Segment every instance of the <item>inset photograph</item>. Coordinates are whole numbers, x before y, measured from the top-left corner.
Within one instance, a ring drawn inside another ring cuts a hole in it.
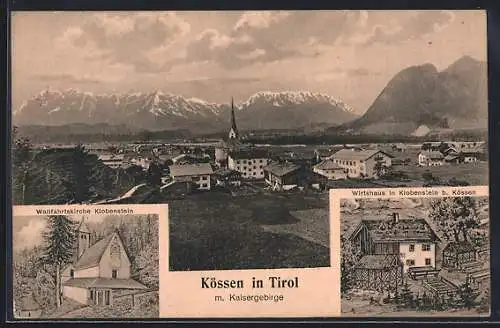
[[[342,316],[412,316],[433,315],[437,316],[490,315],[490,254],[488,197],[447,197],[439,198],[344,199],[340,203],[341,237],[341,272]]]
[[[157,214],[140,215],[95,215],[79,216],[51,215],[13,216],[13,303],[15,319],[111,318],[159,318],[159,218]]]

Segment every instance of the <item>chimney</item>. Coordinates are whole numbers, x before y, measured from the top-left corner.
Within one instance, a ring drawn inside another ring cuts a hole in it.
[[[394,223],[398,223],[399,221],[399,213],[395,212],[393,212],[393,221]]]

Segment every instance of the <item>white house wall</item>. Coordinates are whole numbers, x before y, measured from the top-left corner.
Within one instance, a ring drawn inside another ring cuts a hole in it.
[[[407,243],[400,243],[400,258],[403,263],[403,267],[405,274],[410,266],[407,264],[407,260],[415,260],[413,267],[421,267],[426,266],[425,259],[428,258],[431,260],[430,266],[435,267],[435,244],[430,243],[430,251],[423,251],[422,248],[423,243],[413,243],[415,244]],[[409,251],[410,245],[414,245],[414,251],[412,252]]]
[[[84,288],[69,286],[63,286],[63,295],[82,304],[87,304],[88,300],[88,290]]]
[[[117,238],[121,248],[120,253],[120,266],[114,269],[111,264],[112,262],[111,260],[110,247],[113,241],[111,241],[104,252],[99,264],[100,272],[100,277],[107,278],[112,278],[112,270],[115,269],[117,270],[117,279],[130,279],[130,268],[131,264],[126,254],[124,246],[120,239],[115,235],[114,238]]]

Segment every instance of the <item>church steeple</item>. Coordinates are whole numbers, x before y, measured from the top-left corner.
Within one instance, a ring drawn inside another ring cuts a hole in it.
[[[91,233],[85,221],[85,217],[83,217],[76,231],[77,245],[76,258],[79,259],[82,255],[90,246],[90,239]]]
[[[238,139],[239,137],[239,136],[236,124],[234,109],[234,98],[232,98],[231,101],[231,129],[229,133],[229,139]]]

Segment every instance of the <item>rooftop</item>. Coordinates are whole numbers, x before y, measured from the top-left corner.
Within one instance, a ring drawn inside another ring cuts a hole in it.
[[[28,295],[24,296],[18,300],[16,300],[16,309],[18,309],[26,311],[30,311],[37,310],[41,309],[41,308],[40,304],[36,301],[32,293]]]
[[[382,255],[366,255],[361,258],[356,265],[356,268],[365,269],[389,269],[399,265],[400,263],[399,259],[397,255],[389,255],[386,254]]]
[[[443,159],[444,157],[444,156],[441,152],[437,151],[423,151],[419,154],[421,154],[429,158],[434,159]]]
[[[375,155],[380,153],[386,155],[384,156],[392,157],[392,156],[382,151],[377,149],[369,150],[347,149],[342,149],[332,155],[331,158],[346,160],[367,160]]]
[[[181,176],[186,176],[205,175],[214,173],[212,166],[208,163],[196,163],[198,164],[170,165],[170,174],[172,177]]]
[[[105,251],[112,239],[115,233],[113,233],[102,239],[93,245],[86,249],[75,265],[75,269],[82,269],[97,266],[101,260],[102,257]]]
[[[283,176],[290,173],[300,169],[300,166],[287,162],[281,162],[283,163],[275,162],[264,167],[263,170],[271,173],[277,176]]]
[[[461,242],[451,242],[447,244],[443,250],[444,251],[456,253],[461,253],[474,252],[475,250],[474,246],[469,242],[463,241],[459,241]]]
[[[325,160],[324,160],[315,166],[315,167],[319,169],[328,170],[339,169],[343,170],[345,169],[341,167],[336,163],[335,163],[333,159],[327,159]]]
[[[234,150],[229,153],[229,156],[234,159],[244,159],[267,158],[269,157],[269,153],[267,150],[255,148],[245,148],[247,149],[242,149]]]
[[[414,218],[406,218],[404,219],[400,219],[396,221],[392,219],[363,219],[358,227],[354,232],[352,236],[356,235],[362,225],[367,228],[371,237],[374,241],[389,242],[408,242],[412,241],[419,242],[432,242],[438,238],[426,220]]]
[[[63,283],[64,286],[76,287],[87,288],[99,288],[122,289],[147,289],[146,286],[132,279],[125,279],[103,278],[72,278]]]

